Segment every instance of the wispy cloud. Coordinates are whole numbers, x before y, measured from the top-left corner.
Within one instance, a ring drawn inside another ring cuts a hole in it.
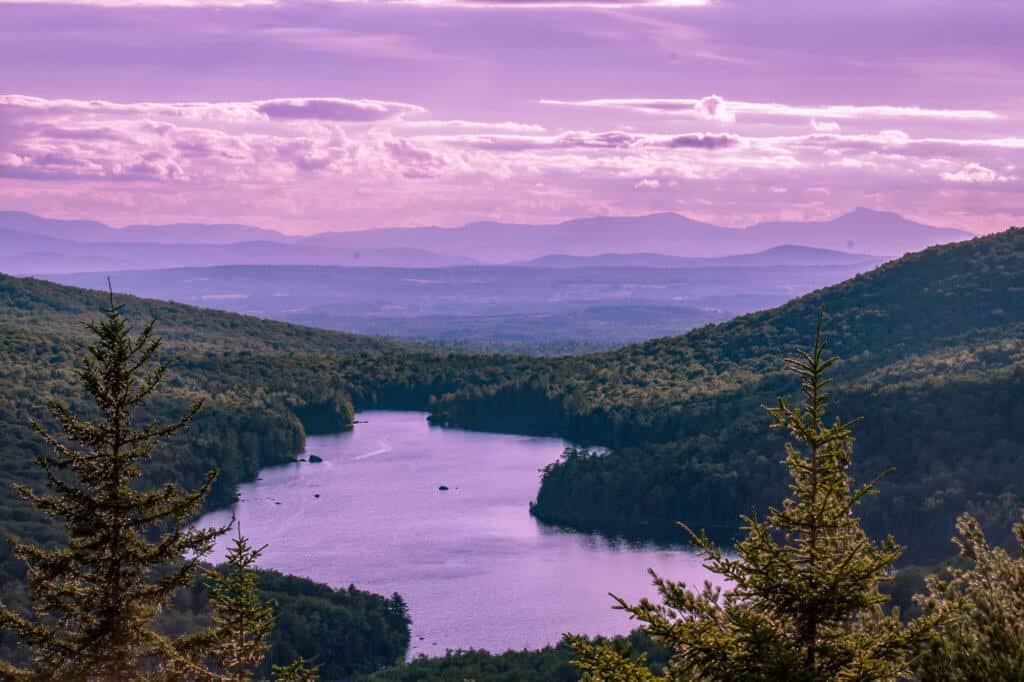
[[[247,102],[201,102],[167,103],[159,102],[121,103],[99,100],[47,99],[14,94],[0,95],[0,116],[54,116],[73,115],[86,118],[121,117],[143,117],[151,119],[190,120],[215,120],[240,123],[251,123],[269,120],[306,120],[339,121],[360,123],[381,121],[424,112],[422,107],[406,103],[361,99],[349,99],[330,97],[273,99]]]
[[[441,119],[437,120],[422,119],[424,120],[405,120],[400,123],[402,129],[412,131],[421,130],[462,130],[487,131],[505,133],[541,133],[545,131],[545,127],[538,124],[509,121],[489,122],[458,119],[448,120]]]
[[[1008,182],[1014,179],[1013,177],[1001,174],[994,170],[977,163],[970,163],[954,172],[945,172],[941,174],[941,178],[949,182],[960,183],[981,183]]]
[[[543,104],[578,107],[616,109],[638,113],[697,118],[724,121],[734,121],[738,116],[803,118],[814,119],[928,119],[966,121],[990,121],[1002,118],[998,113],[986,110],[964,109],[941,109],[910,106],[876,105],[872,106],[856,105],[818,105],[814,106],[727,100],[715,94],[704,98],[607,98],[569,101],[549,99],[540,100]]]
[[[550,149],[614,150],[665,149],[689,149],[713,151],[739,146],[741,140],[738,136],[729,134],[699,133],[689,133],[674,135],[612,131],[597,132],[587,131],[568,131],[557,135],[470,135],[436,136],[431,139],[437,143],[497,152],[515,152]]]

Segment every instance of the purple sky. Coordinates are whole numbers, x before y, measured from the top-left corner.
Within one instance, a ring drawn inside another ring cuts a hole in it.
[[[65,4],[0,2],[0,206],[53,216],[94,218],[115,224],[182,221],[246,222],[296,232],[397,225],[458,224],[483,218],[537,223],[586,215],[673,211],[725,225],[743,225],[766,219],[828,218],[857,206],[894,210],[927,222],[986,232],[1024,221],[1024,3],[1017,0],[708,0],[435,0],[324,2],[217,0],[77,0]]]

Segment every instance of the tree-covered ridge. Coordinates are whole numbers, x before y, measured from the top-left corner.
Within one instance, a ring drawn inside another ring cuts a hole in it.
[[[370,675],[355,675],[355,682],[464,682],[471,680],[478,682],[575,682],[581,679],[581,670],[571,662],[577,657],[568,643],[564,642],[537,650],[512,650],[501,653],[493,653],[481,650],[449,651],[443,656],[429,658],[421,656],[405,664],[389,667]],[[595,644],[608,644],[617,651],[634,657],[644,654],[647,667],[656,672],[663,670],[671,654],[667,648],[655,642],[646,634],[638,630],[628,635],[609,639],[599,638],[587,640]]]
[[[398,594],[388,599],[356,590],[340,591],[302,579],[255,572],[255,561],[261,552],[239,534],[225,566],[205,571],[205,581],[196,582],[198,564],[226,528],[196,528],[191,525],[211,491],[217,468],[208,470],[192,490],[179,481],[196,474],[195,457],[163,447],[191,426],[206,397],[193,391],[193,401],[168,420],[180,399],[162,400],[159,389],[168,375],[168,366],[156,361],[161,344],[150,321],[137,334],[111,293],[99,319],[84,324],[89,336],[77,362],[62,373],[77,407],[51,394],[36,395],[48,407],[48,421],[27,420],[42,446],[34,451],[35,476],[27,466],[12,490],[38,513],[13,507],[14,533],[4,560],[0,609],[0,677],[7,679],[115,680],[254,679],[260,667],[271,667],[276,682],[316,680],[315,669],[301,656],[274,663],[286,651],[304,650],[309,657],[332,651],[327,661],[333,675],[346,676],[357,670],[371,670],[401,658],[408,645],[410,619]],[[276,603],[262,595],[275,590],[304,614],[283,628],[276,628]],[[185,615],[205,600],[208,608],[196,618]],[[28,534],[17,532],[17,521],[33,521]],[[155,465],[169,468],[166,480],[152,470]],[[273,633],[275,656],[268,658]]]
[[[127,315],[133,319],[157,320],[166,350],[185,349],[191,352],[212,351],[286,352],[296,354],[321,354],[387,351],[404,347],[399,344],[364,336],[328,331],[169,302],[118,295]],[[87,336],[81,320],[91,318],[102,305],[103,292],[58,285],[43,280],[13,277],[0,273],[0,327],[25,329],[34,332],[48,332],[64,337],[83,339]]]
[[[673,439],[688,434],[686,413],[722,396],[763,384],[766,377],[785,376],[776,349],[796,346],[806,333],[807,322],[823,304],[829,312],[836,352],[847,358],[840,375],[844,382],[887,366],[937,352],[948,353],[952,344],[969,354],[979,340],[996,341],[1019,353],[1024,310],[1019,298],[1024,291],[1024,229],[1013,229],[998,234],[911,254],[842,283],[798,298],[778,308],[697,329],[678,337],[665,337],[608,353],[534,364],[529,372],[509,384],[448,396],[436,409],[458,423],[475,422],[487,409],[488,397],[511,402],[512,394],[535,394],[563,407],[561,431],[587,431],[591,440],[609,445]],[[576,423],[603,412],[612,418],[600,433],[594,433],[592,424]],[[634,427],[620,434],[613,428],[617,421]],[[507,418],[527,417],[514,412]]]
[[[400,595],[385,596],[362,591],[353,586],[338,588],[271,570],[258,570],[259,597],[276,603],[276,626],[270,636],[270,650],[259,672],[268,675],[272,665],[282,665],[301,657],[314,660],[324,681],[346,679],[356,673],[368,674],[382,667],[393,665],[404,658],[410,642],[410,621],[405,602]],[[207,580],[200,576],[190,590],[179,592],[159,622],[160,629],[175,636],[210,626]]]
[[[361,408],[381,407],[427,409],[432,396],[460,389],[465,382],[486,384],[504,381],[519,360],[506,362],[495,357],[443,354],[360,336],[324,331],[166,302],[123,297],[125,315],[136,321],[156,320],[163,339],[163,357],[170,370],[164,395],[148,408],[153,414],[171,413],[201,397],[207,404],[188,434],[161,452],[147,476],[156,480],[195,481],[213,467],[221,472],[210,499],[214,505],[231,501],[237,483],[254,477],[259,467],[288,461],[302,450],[305,432],[339,431],[351,423],[354,402]],[[41,447],[26,424],[27,415],[41,413],[48,397],[58,397],[73,406],[80,406],[81,396],[71,380],[75,360],[82,353],[87,333],[81,322],[101,310],[105,294],[40,281],[0,275],[0,435],[0,476],[33,475],[30,464]],[[0,529],[28,533],[21,511],[15,512],[6,488],[0,486]]]
[[[782,445],[765,431],[761,406],[794,389],[784,372],[777,350],[797,346],[820,304],[826,306],[834,349],[845,359],[836,377],[844,384],[836,404],[866,418],[856,433],[863,454],[856,464],[872,472],[894,466],[895,474],[883,483],[884,496],[867,504],[863,518],[868,530],[890,529],[918,537],[907,556],[931,561],[946,555],[956,515],[968,507],[991,529],[1006,529],[1020,500],[1024,411],[1024,230],[1016,230],[916,253],[849,281],[805,296],[777,309],[610,353],[535,365],[501,385],[470,387],[435,404],[437,418],[456,424],[563,435],[578,442],[612,446],[612,453],[598,458],[577,450],[546,472],[534,511],[540,518],[553,523],[647,537],[675,537],[670,521],[679,519],[729,535],[738,514],[779,496],[786,485],[773,466]]]

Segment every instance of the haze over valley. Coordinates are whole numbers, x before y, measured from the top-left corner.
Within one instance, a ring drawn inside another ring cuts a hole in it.
[[[55,220],[18,212],[0,212],[0,233],[5,246],[0,267],[15,274],[52,274],[72,272],[246,264],[429,267],[477,264],[543,264],[551,256],[589,257],[642,254],[694,259],[753,254],[781,246],[801,246],[888,259],[929,246],[970,238],[973,232],[922,225],[893,213],[857,209],[829,221],[759,223],[744,229],[723,228],[670,213],[622,217],[581,218],[550,225],[529,225],[477,222],[454,228],[425,227],[326,232],[300,237],[243,225],[196,224],[140,225],[117,228],[87,220]],[[817,262],[825,264],[843,261],[839,256],[823,254]],[[656,265],[698,265],[702,262],[665,261]],[[806,252],[806,265],[815,263],[813,252]],[[798,264],[793,260],[780,259],[776,265]]]
[[[239,225],[173,225],[114,228],[88,221],[58,221],[17,213],[0,213],[0,234],[7,235],[7,248],[0,265],[15,273],[34,274],[69,284],[102,290],[109,276],[116,291],[331,329],[472,349],[552,354],[600,350],[666,335],[780,304],[796,296],[864,272],[905,251],[970,237],[970,233],[921,225],[892,214],[859,209],[828,222],[760,224],[743,230],[715,227],[671,214],[618,218],[588,218],[540,227],[477,222],[460,228],[416,228],[326,233],[299,238]]]

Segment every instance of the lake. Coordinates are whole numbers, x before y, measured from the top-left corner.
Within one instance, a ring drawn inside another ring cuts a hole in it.
[[[200,525],[224,524],[234,512],[245,534],[257,545],[268,545],[259,565],[338,586],[350,585],[384,594],[399,592],[407,600],[413,622],[411,654],[441,655],[447,649],[484,648],[495,652],[555,644],[565,631],[591,635],[627,633],[632,624],[622,612],[611,610],[610,590],[630,600],[655,595],[646,569],[653,568],[664,576],[699,584],[707,575],[696,556],[683,550],[615,542],[544,526],[529,515],[528,506],[539,486],[539,470],[559,457],[565,445],[562,440],[455,430],[428,425],[425,412],[368,411],[357,415],[358,422],[350,433],[308,437],[305,457],[315,453],[323,463],[302,462],[262,470],[261,480],[240,486],[240,501],[234,508],[205,515]],[[213,557],[220,562],[229,540],[223,537]]]

